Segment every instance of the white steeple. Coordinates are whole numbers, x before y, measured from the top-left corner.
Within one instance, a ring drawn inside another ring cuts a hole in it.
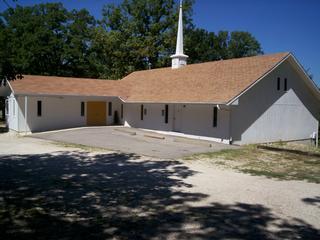
[[[176,51],[176,53],[175,54],[171,56],[172,60],[172,68],[175,69],[180,68],[186,65],[188,56],[184,54],[183,45],[183,19],[182,4],[182,0],[180,0],[180,4],[179,19],[177,36]]]

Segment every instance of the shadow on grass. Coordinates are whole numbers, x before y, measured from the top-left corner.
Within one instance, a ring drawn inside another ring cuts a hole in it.
[[[294,149],[290,149],[274,147],[270,146],[258,145],[257,148],[260,149],[272,151],[279,152],[291,153],[304,156],[319,157],[320,157],[320,154],[318,153],[310,152]]]
[[[106,239],[110,238],[121,239],[240,239],[318,239],[320,235],[318,230],[298,219],[285,220],[276,216],[267,208],[262,205],[254,205],[238,203],[231,205],[214,203],[201,207],[189,204],[199,202],[207,197],[205,194],[179,191],[179,187],[193,187],[183,181],[184,179],[197,173],[188,168],[177,161],[145,161],[134,155],[114,153],[110,154],[92,155],[82,152],[58,152],[53,154],[0,156],[0,239]]]

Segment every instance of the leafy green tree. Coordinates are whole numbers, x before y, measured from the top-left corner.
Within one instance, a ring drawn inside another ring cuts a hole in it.
[[[103,17],[100,21],[96,21],[87,10],[75,10],[69,11],[60,3],[53,3],[41,4],[25,7],[9,8],[0,15],[0,79],[12,80],[19,73],[29,74],[103,78],[112,79],[121,78],[132,71],[169,66],[171,62],[170,55],[175,53],[178,12],[178,0],[123,0],[120,4],[105,5],[102,11]],[[235,32],[221,31],[216,34],[194,26],[192,22],[192,6],[195,0],[184,0],[185,53],[189,55],[189,63],[195,63],[254,55],[262,53],[259,42],[248,32]]]
[[[252,56],[258,55],[263,53],[261,49],[260,43],[248,32],[244,32],[236,31],[231,33],[231,35],[230,40],[228,44],[229,58],[236,58]]]
[[[6,28],[4,23],[0,17],[0,86],[6,83],[5,79],[6,80],[12,80],[16,79],[17,75],[20,77],[19,72],[14,66],[13,58],[12,49],[9,45],[10,40],[8,31]]]
[[[146,69],[150,67],[155,68],[168,65],[170,59],[167,57],[174,53],[175,39],[178,15],[178,6],[175,0],[124,0],[120,5],[106,5],[103,9],[103,18],[99,26],[106,31],[102,34],[99,30],[99,39],[109,44],[113,51],[105,50],[105,57],[111,59],[112,64],[108,66],[111,72],[113,77],[119,78],[130,72],[137,70]],[[191,17],[193,0],[188,0],[184,2],[185,22],[187,26],[192,25]],[[105,40],[100,38],[104,35]],[[99,42],[94,45],[99,45]]]
[[[209,32],[203,29],[195,28],[188,31],[186,35],[186,52],[189,56],[189,63],[196,63],[224,59],[237,58],[257,55],[263,53],[259,43],[250,33],[246,32],[236,32],[220,31],[217,35],[213,32]]]
[[[6,48],[11,50],[12,54],[12,62],[15,67],[19,69],[25,74],[49,75],[66,76],[78,76],[80,77],[97,76],[95,69],[90,63],[89,58],[91,45],[95,24],[95,19],[85,10],[75,11],[67,11],[61,3],[48,3],[25,7],[18,6],[14,9],[10,8],[2,14],[3,25],[7,33]]]
[[[14,9],[11,8],[4,12],[3,17],[9,33],[10,40],[9,44],[14,56],[14,64],[26,74],[54,75],[58,75],[61,69],[63,59],[61,57],[63,53],[65,39],[64,38],[66,30],[65,26],[67,21],[67,11],[63,8],[61,4],[49,3],[51,4],[45,4],[35,5],[31,7],[24,7],[18,6]]]
[[[68,23],[66,27],[65,40],[63,54],[62,56],[63,60],[63,70],[62,74],[65,75],[77,77],[96,77],[98,75],[94,66],[90,60],[92,40],[95,28],[96,21],[93,16],[91,16],[87,10],[83,9],[79,11],[74,10],[69,14]]]

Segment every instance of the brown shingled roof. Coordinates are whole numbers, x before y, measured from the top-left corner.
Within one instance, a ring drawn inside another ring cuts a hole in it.
[[[11,86],[16,94],[63,95],[106,96],[118,96],[127,102],[150,102],[173,103],[226,103],[241,93],[276,66],[280,62],[287,57],[290,53],[279,53],[277,54],[265,55],[227,60],[216,61],[204,63],[187,65],[188,66],[178,69],[164,68],[134,72],[119,81],[90,79],[70,78],[26,75],[22,80],[18,80],[11,82]]]
[[[121,84],[129,88],[128,96],[125,100],[128,102],[163,102],[168,103],[172,102],[199,103],[226,103],[235,97],[269,71],[286,57],[290,53],[277,53],[279,54],[266,55],[219,61],[188,65],[179,69],[166,68],[134,72],[121,80]]]
[[[62,95],[85,96],[117,96],[121,95],[121,88],[118,87],[118,81],[112,80],[86,79],[82,78],[58,77],[50,76],[44,76],[24,75],[23,79],[10,82],[10,84],[13,89],[15,94],[20,94],[51,95]]]

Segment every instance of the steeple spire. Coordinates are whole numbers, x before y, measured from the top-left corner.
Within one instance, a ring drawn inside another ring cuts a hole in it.
[[[176,52],[175,54],[171,56],[172,60],[172,68],[175,69],[185,66],[187,64],[187,60],[188,56],[184,54],[183,43],[183,17],[182,4],[182,0],[180,0],[179,19],[178,26],[177,39],[176,48]]]

